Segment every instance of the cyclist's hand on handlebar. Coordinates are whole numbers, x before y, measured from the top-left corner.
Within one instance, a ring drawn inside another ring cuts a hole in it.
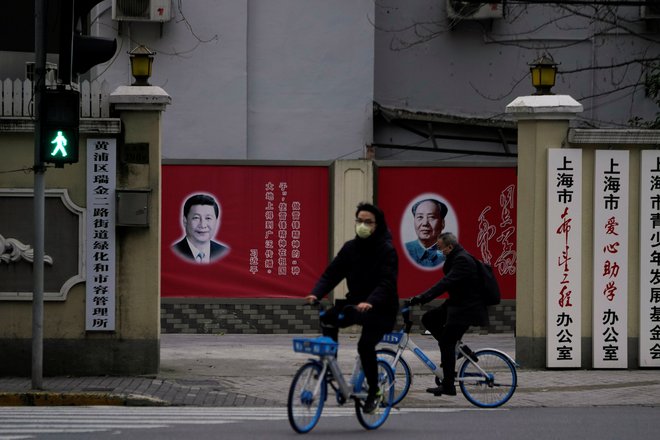
[[[315,295],[311,295],[311,294],[304,298],[304,300],[307,304],[311,304],[311,305],[315,304],[319,302],[319,300]]]
[[[408,305],[411,306],[422,304],[422,299],[417,296],[412,296],[407,302]]]
[[[360,312],[366,312],[372,309],[373,308],[372,304],[371,304],[367,302],[362,302],[358,304],[357,303],[356,309]]]

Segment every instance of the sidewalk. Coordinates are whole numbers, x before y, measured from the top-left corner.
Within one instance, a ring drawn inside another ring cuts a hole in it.
[[[31,377],[15,378],[0,377],[0,406],[13,405],[180,405],[203,406],[284,406],[286,402],[290,382],[296,370],[307,359],[306,355],[292,352],[292,338],[299,335],[207,335],[163,334],[161,340],[161,366],[159,374],[154,377],[45,377],[43,381],[44,391],[31,391]],[[522,364],[518,372],[518,388],[506,407],[564,407],[618,405],[643,405],[660,406],[660,370],[526,370]],[[434,384],[434,379],[418,359],[407,357],[415,375],[411,391],[399,407],[421,407],[474,408],[461,394],[455,397],[436,397],[424,392],[425,388]],[[463,339],[473,349],[487,347],[498,348],[513,356],[515,352],[513,334],[469,335]],[[341,334],[339,360],[343,370],[350,375],[356,354],[357,335]],[[415,342],[437,363],[439,355],[436,343],[430,336],[413,335]]]

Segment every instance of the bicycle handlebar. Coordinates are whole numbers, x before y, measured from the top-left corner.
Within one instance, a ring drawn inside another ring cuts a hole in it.
[[[317,299],[312,302],[311,303],[307,302],[304,304],[311,306],[316,306],[318,309],[319,313],[319,317],[321,317],[325,314],[327,310],[326,308],[321,301]],[[343,315],[346,310],[349,309],[356,309],[357,311],[357,306],[352,304],[348,304],[344,306],[339,314],[339,320],[343,319]]]

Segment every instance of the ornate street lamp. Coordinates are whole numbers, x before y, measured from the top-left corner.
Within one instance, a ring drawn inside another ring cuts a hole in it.
[[[532,79],[532,83],[536,90],[535,95],[550,95],[554,94],[550,90],[555,84],[558,63],[555,62],[551,55],[545,54],[529,65]]]
[[[150,86],[148,80],[152,73],[152,67],[154,56],[156,52],[150,51],[145,45],[140,45],[129,52],[132,76],[136,79],[132,86]]]

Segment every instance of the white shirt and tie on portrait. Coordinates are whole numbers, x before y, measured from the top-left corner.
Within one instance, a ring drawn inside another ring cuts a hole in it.
[[[190,240],[186,238],[187,243],[191,250],[193,255],[195,256],[195,261],[199,263],[210,263],[210,242],[205,243],[203,246],[199,247],[195,246]]]

